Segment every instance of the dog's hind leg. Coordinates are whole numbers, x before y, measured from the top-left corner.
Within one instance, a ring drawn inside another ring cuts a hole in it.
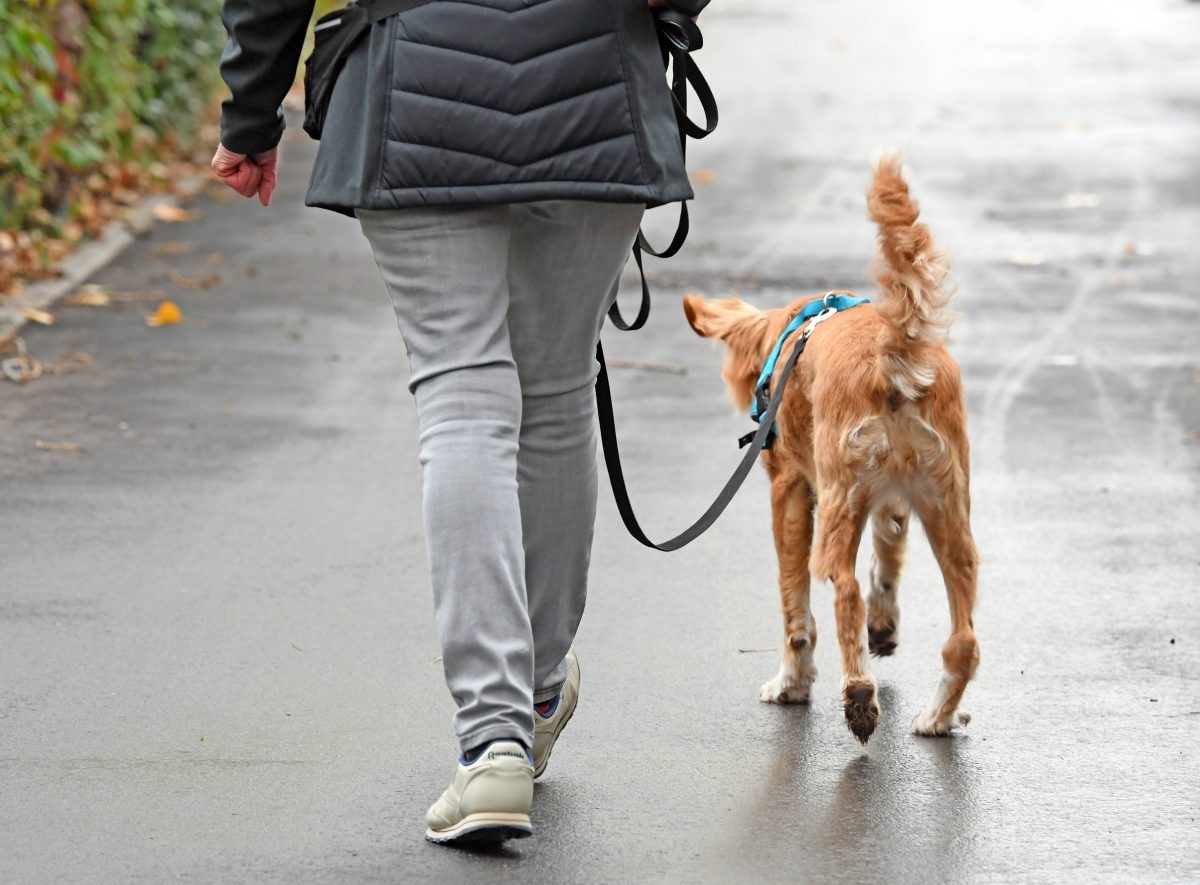
[[[872,514],[872,530],[874,554],[870,575],[870,588],[867,598],[867,621],[869,648],[871,653],[878,656],[888,656],[894,653],[898,642],[899,610],[897,594],[900,572],[904,562],[910,509],[907,503],[897,496],[884,501]]]
[[[817,638],[815,622],[810,609],[810,583],[809,560],[813,535],[812,494],[808,482],[799,474],[771,469],[773,529],[778,561],[781,602],[784,625],[784,644],[779,673],[760,688],[760,700],[773,703],[807,703],[817,671],[813,663],[813,654]]]
[[[835,587],[835,609],[843,672],[842,685],[845,718],[852,733],[865,744],[878,724],[880,712],[876,696],[876,684],[870,669],[867,653],[865,606],[854,570],[856,556],[867,515],[867,504],[853,493],[849,485],[835,484],[820,488],[818,506],[820,538],[812,566],[814,574],[831,579]]]
[[[941,570],[947,591],[951,621],[951,635],[942,648],[944,670],[932,704],[915,717],[912,727],[914,733],[925,735],[947,735],[954,726],[965,725],[970,721],[970,715],[958,709],[965,687],[974,674],[979,660],[978,644],[974,633],[972,616],[976,595],[978,558],[969,523],[969,503],[965,472],[959,472],[935,500],[928,499],[918,504],[918,512]]]

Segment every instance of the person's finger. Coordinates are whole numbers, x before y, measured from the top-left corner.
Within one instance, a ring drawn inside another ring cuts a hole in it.
[[[258,190],[262,175],[261,169],[252,163],[244,162],[237,168],[224,177],[226,183],[243,196],[248,198],[254,196]]]
[[[277,148],[263,154],[255,155],[254,159],[261,170],[261,181],[258,192],[260,200],[265,207],[269,205],[271,194],[277,185],[278,155]]]
[[[223,177],[236,168],[246,159],[246,156],[229,150],[223,144],[219,144],[211,162],[211,166],[217,173]]]

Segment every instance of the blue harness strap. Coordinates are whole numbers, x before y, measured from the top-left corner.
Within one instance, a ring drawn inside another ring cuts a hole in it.
[[[831,292],[820,298],[807,303],[798,315],[789,322],[773,347],[755,386],[754,402],[751,408],[751,418],[759,424],[770,400],[770,383],[783,347],[787,338],[808,322],[812,323],[803,333],[806,340],[812,330],[822,313],[827,317],[869,301],[869,299]],[[777,427],[773,424],[761,448],[765,449],[770,447],[777,435]],[[742,447],[754,437],[752,432],[738,441]]]

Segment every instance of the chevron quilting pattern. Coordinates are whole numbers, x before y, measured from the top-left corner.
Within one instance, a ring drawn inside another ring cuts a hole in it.
[[[383,158],[384,188],[404,188],[407,181],[420,181],[427,187],[455,187],[556,180],[616,184],[641,181],[634,125],[627,92],[613,0],[438,0],[404,15],[397,25],[391,60],[391,88]]]

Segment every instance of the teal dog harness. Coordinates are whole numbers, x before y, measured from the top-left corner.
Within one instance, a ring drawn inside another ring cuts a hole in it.
[[[809,337],[817,325],[840,311],[847,310],[870,300],[865,298],[830,292],[823,297],[807,303],[798,315],[789,322],[773,347],[756,384],[750,416],[756,423],[760,424],[770,402],[770,383],[786,339],[797,330],[805,326],[793,357],[793,361],[802,352]],[[762,445],[763,449],[770,448],[777,435],[777,426],[773,422]],[[758,431],[752,431],[739,439],[739,447],[743,447],[752,441]]]

